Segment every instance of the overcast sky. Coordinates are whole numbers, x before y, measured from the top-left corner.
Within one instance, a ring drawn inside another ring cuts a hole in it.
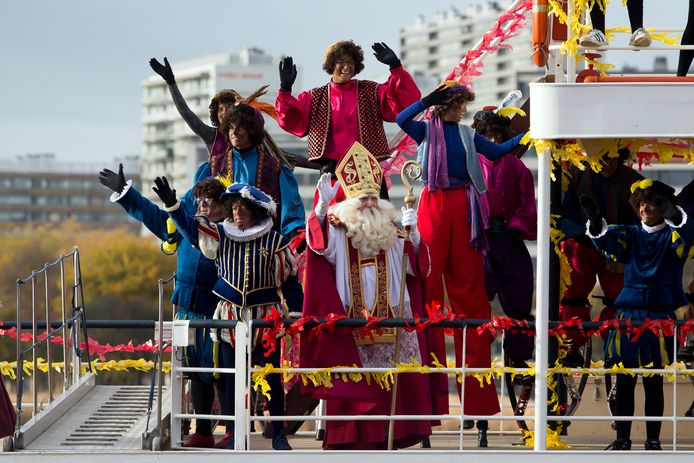
[[[304,69],[303,82],[306,87],[322,84],[327,78],[321,69],[321,59],[325,47],[337,39],[352,38],[366,49],[375,41],[384,41],[398,51],[398,31],[413,24],[418,13],[430,19],[435,11],[455,6],[462,11],[473,0],[354,0],[339,2],[312,0],[275,1],[267,0],[222,1],[144,0],[18,0],[3,2],[0,20],[0,159],[8,159],[27,152],[55,152],[60,160],[111,161],[116,155],[139,154],[141,139],[141,81],[151,73],[148,58],[168,56],[172,62],[255,46],[273,55],[290,54]],[[687,0],[645,0],[645,25],[663,28],[683,27],[686,20]],[[612,0],[607,15],[607,27],[629,24],[620,0]],[[649,67],[655,54],[641,52],[609,59],[614,64],[630,63]],[[365,73],[381,64],[369,56]],[[668,54],[670,69],[676,66],[676,53]]]

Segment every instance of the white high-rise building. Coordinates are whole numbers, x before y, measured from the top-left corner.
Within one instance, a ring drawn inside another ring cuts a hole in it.
[[[174,106],[168,87],[161,77],[155,74],[143,81],[143,148],[140,160],[143,194],[153,200],[159,200],[151,190],[154,177],[164,175],[171,179],[178,192],[182,194],[192,186],[193,176],[198,166],[208,158],[207,148],[200,138],[191,131]],[[263,85],[269,85],[268,93],[260,99],[274,105],[279,87],[278,57],[271,56],[256,48],[248,48],[236,53],[223,53],[189,61],[171,63],[177,84],[188,105],[206,124],[210,125],[208,105],[213,96],[221,89],[234,89],[245,97]],[[283,150],[305,155],[306,142],[284,131],[270,118],[266,117],[266,129]],[[296,88],[301,88],[300,76],[296,83]]]
[[[464,13],[453,7],[435,14],[433,20],[427,21],[423,16],[419,16],[414,25],[403,28],[400,32],[401,59],[406,69],[414,74],[419,73],[441,80],[459,63],[468,51],[480,40],[490,27],[509,6],[511,1],[489,1],[468,6]],[[540,71],[531,60],[531,51],[532,45],[530,23],[529,17],[526,26],[516,37],[509,39],[506,43],[512,46],[513,50],[501,48],[485,58],[481,69],[482,75],[474,78],[472,84],[477,99],[468,106],[468,121],[477,110],[486,105],[497,104],[510,91],[521,89],[526,97],[528,78],[535,74],[539,75]]]

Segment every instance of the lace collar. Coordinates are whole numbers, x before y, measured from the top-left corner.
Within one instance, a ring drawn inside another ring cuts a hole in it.
[[[235,241],[250,241],[260,237],[268,233],[272,229],[273,223],[272,219],[269,218],[245,230],[241,230],[229,219],[225,219],[222,225],[226,236]]]

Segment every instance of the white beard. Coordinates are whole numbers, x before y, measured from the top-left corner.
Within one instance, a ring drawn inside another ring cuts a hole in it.
[[[352,244],[359,252],[362,257],[374,257],[382,251],[386,251],[396,243],[397,237],[396,229],[393,223],[396,216],[394,208],[388,201],[379,199],[378,207],[359,210],[361,203],[359,198],[351,198],[333,206],[330,211],[346,228],[346,234]]]

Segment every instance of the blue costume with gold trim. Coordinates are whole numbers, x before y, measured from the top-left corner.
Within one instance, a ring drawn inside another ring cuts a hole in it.
[[[592,239],[595,246],[610,260],[623,263],[625,268],[624,287],[615,301],[618,319],[629,319],[634,325],[647,320],[675,318],[674,310],[687,303],[682,285],[683,269],[686,260],[694,255],[694,223],[683,214],[682,224],[676,225],[666,222],[651,227],[644,225],[616,225],[603,228],[603,233]],[[672,363],[672,338],[659,337],[647,330],[634,342],[622,333],[612,331],[606,342],[606,354],[628,367],[644,366],[652,362],[655,368]]]
[[[303,293],[296,274],[296,260],[289,246],[289,240],[272,229],[273,221],[269,218],[245,230],[240,230],[228,218],[221,224],[211,224],[205,216],[192,217],[178,203],[168,211],[181,233],[209,259],[214,259],[219,278],[212,291],[221,298],[213,318],[232,319],[262,318],[272,307],[282,311],[281,290],[290,311],[299,311],[303,301]],[[231,330],[222,329],[218,336],[215,329],[212,336],[219,344],[219,365],[224,368],[235,368],[234,336]],[[270,388],[269,411],[275,417],[284,415],[284,394],[279,373],[267,377]],[[280,366],[280,343],[278,338],[269,352],[258,341],[252,349],[251,362],[254,366],[269,363],[276,367]],[[231,414],[234,410],[235,381],[230,377],[226,382],[226,396]],[[273,430],[276,436],[282,431],[283,422],[276,419],[273,423]],[[263,329],[258,331],[256,340],[262,340]]]

